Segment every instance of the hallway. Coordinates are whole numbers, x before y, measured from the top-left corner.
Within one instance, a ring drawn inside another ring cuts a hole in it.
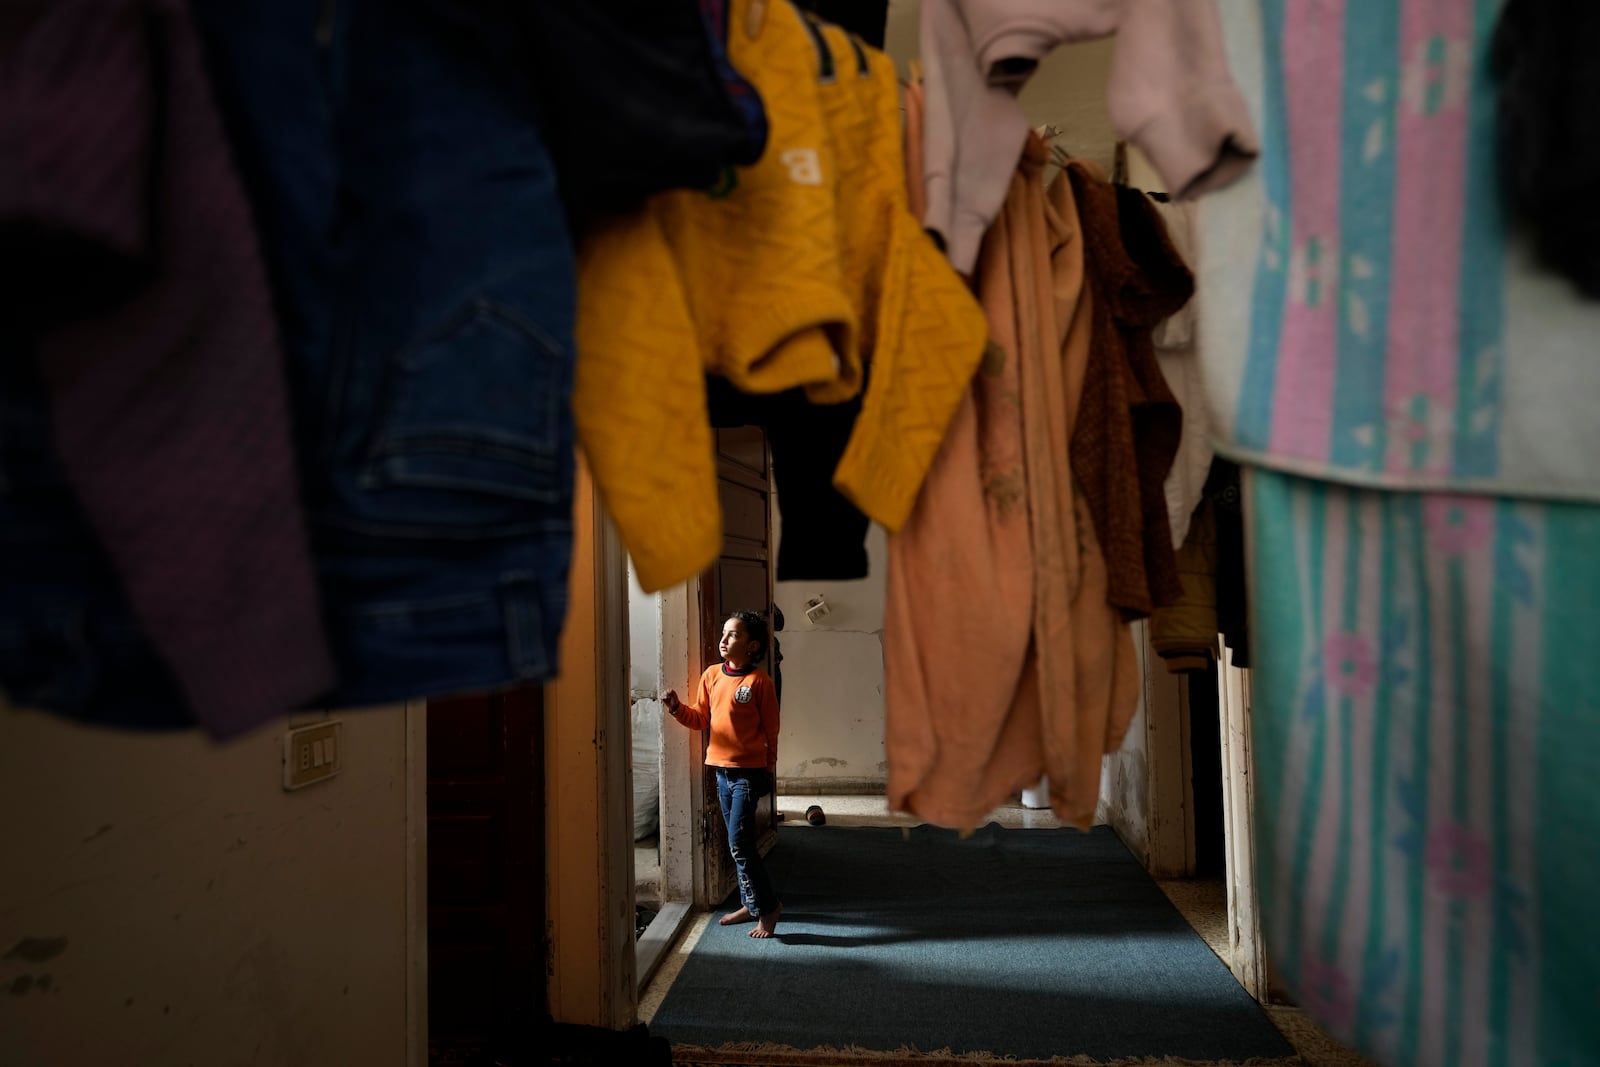
[[[890,813],[883,795],[828,796],[784,793],[777,802],[785,824],[804,823],[807,807],[820,805],[830,826],[915,826],[917,819]],[[1227,942],[1226,887],[1220,879],[1160,882],[1161,888],[1190,925],[1220,958],[1226,959]],[[1298,1008],[1277,1004],[1267,1006],[1269,1017],[1310,1067],[1361,1067],[1368,1062],[1342,1048],[1312,1024]],[[650,1023],[694,947],[712,919],[710,912],[691,915],[652,979],[640,990],[639,1021]],[[1032,810],[1014,802],[993,811],[989,820],[1005,828],[1052,829],[1062,825],[1049,810]],[[641,904],[654,899],[652,882],[653,842],[642,842],[638,852]]]

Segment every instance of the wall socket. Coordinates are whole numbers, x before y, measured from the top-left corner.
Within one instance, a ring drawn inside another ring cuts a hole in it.
[[[805,607],[805,613],[812,624],[816,624],[831,614],[831,608],[822,594],[807,599]]]
[[[334,720],[289,730],[284,739],[283,766],[283,782],[285,790],[295,790],[332,777],[342,770],[343,745],[341,721]]]

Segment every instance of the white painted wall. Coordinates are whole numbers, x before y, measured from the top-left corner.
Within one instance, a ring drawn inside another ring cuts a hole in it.
[[[106,1063],[136,1067],[338,1067],[359,1063],[405,1064],[425,1059],[422,864],[407,859],[408,805],[415,821],[422,788],[408,789],[408,774],[421,775],[420,730],[411,737],[417,760],[408,761],[408,714],[400,707],[342,713],[344,770],[339,777],[289,794],[282,790],[281,740],[288,718],[221,747],[192,734],[152,736],[85,728],[0,705],[0,1038],[0,1063],[10,1067],[75,1067]]]
[[[628,568],[630,659],[630,696],[632,708],[632,753],[634,820],[636,837],[648,837],[659,828],[663,712],[659,697],[663,689],[661,656],[662,602],[660,594],[645,593],[639,584],[630,561]]]
[[[656,697],[661,686],[660,674],[661,630],[661,595],[645,593],[639,585],[630,561],[628,568],[630,657],[632,669],[631,687],[636,696]]]
[[[1106,756],[1103,761],[1099,800],[1095,819],[1097,823],[1110,825],[1142,865],[1148,866],[1150,855],[1150,789],[1148,729],[1148,693],[1141,691],[1138,709],[1119,751]]]
[[[786,629],[778,635],[784,655],[782,721],[778,772],[791,791],[804,792],[824,780],[850,780],[853,784],[885,782],[882,630],[888,545],[882,529],[873,527],[868,539],[870,576],[855,582],[776,582],[776,602],[785,615]],[[805,617],[806,600],[820,593],[831,607],[830,615],[814,625]]]

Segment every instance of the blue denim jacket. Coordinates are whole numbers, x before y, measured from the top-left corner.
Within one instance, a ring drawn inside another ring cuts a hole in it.
[[[551,678],[566,608],[574,466],[570,408],[575,304],[573,255],[552,166],[542,138],[529,49],[509,0],[194,0],[217,95],[252,200],[275,288],[295,399],[296,431],[313,547],[339,679],[332,703],[366,704]]]

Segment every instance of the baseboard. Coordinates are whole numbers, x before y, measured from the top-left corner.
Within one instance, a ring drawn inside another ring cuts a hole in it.
[[[781,795],[819,796],[838,795],[884,795],[886,791],[886,781],[880,779],[843,777],[833,778],[787,778],[779,777],[778,790]]]
[[[690,904],[683,902],[673,902],[664,904],[636,942],[636,989],[643,990],[660,965],[670,947],[675,941],[690,912]]]

